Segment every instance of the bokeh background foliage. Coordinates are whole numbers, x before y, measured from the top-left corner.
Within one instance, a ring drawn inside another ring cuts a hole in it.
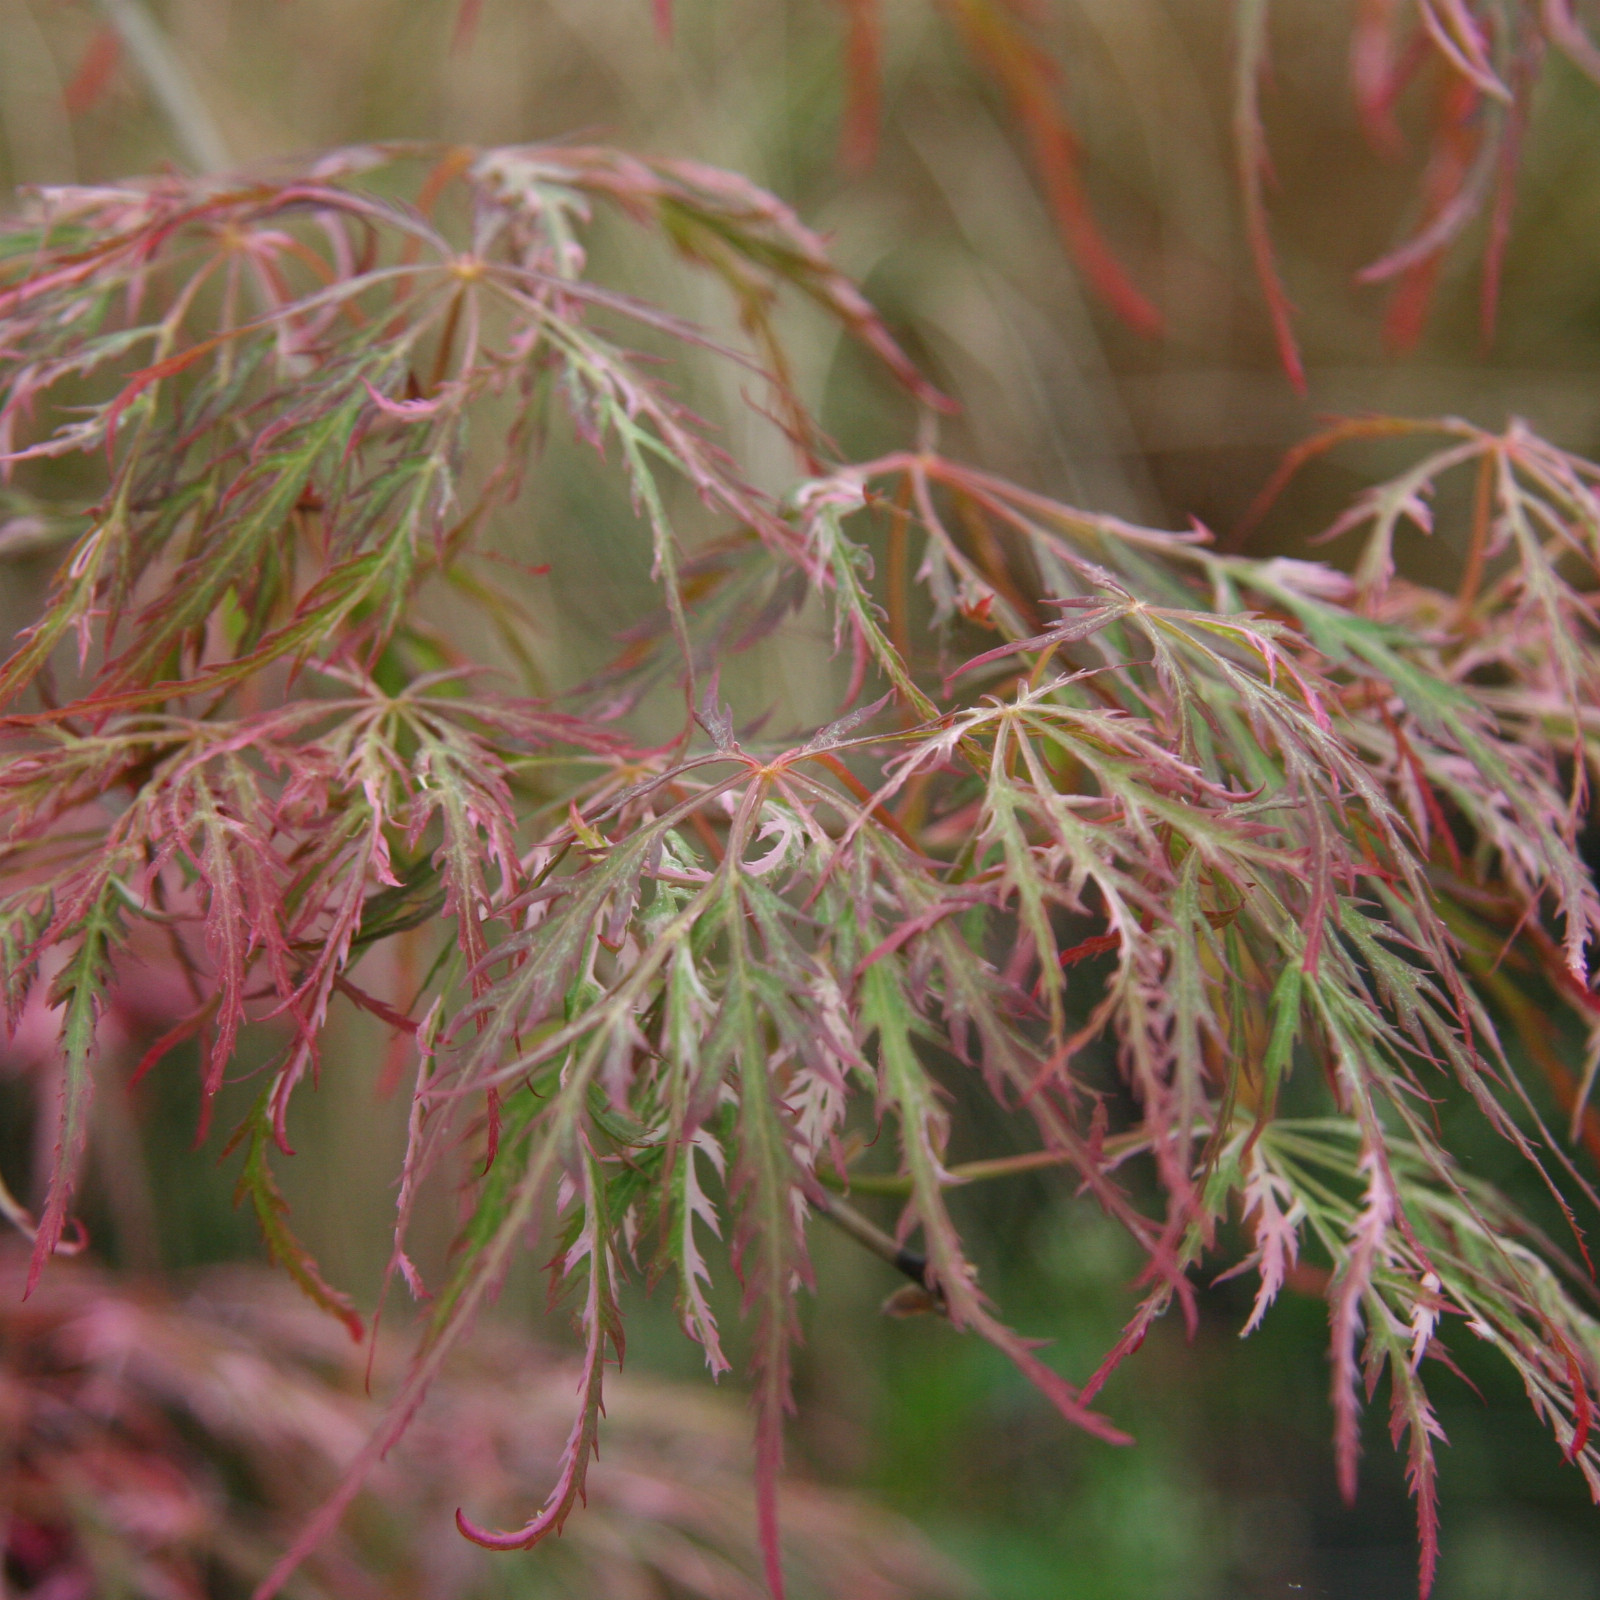
[[[379,137],[494,143],[572,136],[728,166],[775,190],[816,227],[961,413],[942,424],[945,447],[1060,498],[1168,527],[1194,516],[1228,537],[1283,454],[1326,412],[1454,413],[1496,428],[1514,413],[1580,455],[1599,451],[1600,96],[1569,61],[1553,56],[1533,92],[1494,342],[1481,337],[1481,220],[1443,261],[1428,325],[1402,350],[1381,291],[1353,279],[1414,227],[1437,120],[1438,88],[1423,75],[1397,107],[1404,148],[1376,151],[1347,88],[1353,3],[1281,5],[1271,12],[1272,69],[1261,102],[1276,175],[1267,203],[1307,370],[1304,397],[1285,379],[1252,263],[1234,169],[1234,9],[1218,0],[1057,0],[1040,5],[1030,35],[1058,66],[1094,217],[1165,326],[1152,340],[1109,310],[1070,259],[1015,108],[942,9],[914,0],[880,7],[878,137],[870,164],[850,139],[849,8],[823,0],[677,0],[670,43],[653,28],[645,0],[483,0],[464,32],[456,0],[178,0],[156,10],[234,163],[251,164]],[[1244,1347],[1245,1286],[1207,1289],[1197,1337],[1163,1323],[1101,1402],[1141,1443],[1124,1453],[1067,1432],[995,1353],[930,1319],[887,1321],[876,1313],[893,1274],[825,1233],[798,1366],[797,1454],[816,1477],[869,1489],[921,1522],[1001,1600],[1025,1597],[1394,1596],[1414,1592],[1413,1515],[1375,1415],[1356,1508],[1340,1506],[1327,1445],[1325,1307],[1290,1294]],[[1464,1350],[1465,1382],[1441,1377],[1444,1600],[1600,1595],[1600,1541],[1582,1484],[1532,1418],[1512,1375]],[[188,159],[94,5],[0,0],[0,123],[9,182],[90,182]],[[557,440],[525,501],[496,536],[521,560],[553,568],[522,596],[538,620],[535,658],[502,663],[534,688],[574,683],[610,656],[617,627],[655,603],[627,500]],[[1020,1327],[1054,1336],[1066,1370],[1091,1367],[1126,1320],[1136,1262],[1116,1229],[1046,1174],[955,1196],[987,1286]],[[133,1116],[102,1111],[85,1217],[120,1265],[183,1269],[256,1251],[253,1229],[230,1209],[232,1172],[186,1155],[194,1111],[179,1062],[142,1085]],[[280,1177],[301,1231],[331,1277],[369,1301],[387,1258],[391,1173],[404,1137],[404,1108],[333,1072]],[[901,445],[914,425],[910,404],[822,318],[784,310],[801,392],[849,459]],[[1329,556],[1309,539],[1394,460],[1382,444],[1314,461],[1247,536],[1252,552]],[[819,619],[811,640],[787,638],[731,689],[738,712],[824,722],[844,685]],[[709,363],[689,395],[774,490],[791,477],[789,451]],[[598,238],[609,281],[636,284],[717,332],[731,314],[663,256],[618,236]],[[701,1364],[666,1306],[632,1289],[629,1358],[641,1369],[685,1378]],[[1465,560],[1469,517],[1445,500],[1433,539],[1402,538],[1402,567],[1448,588]],[[32,611],[48,570],[18,539],[7,553],[0,613],[7,633]],[[7,1083],[0,1166],[26,1171],[31,1132],[24,1096]],[[961,1107],[982,1155],[1025,1138],[977,1099]],[[384,1052],[384,1031],[353,1013],[340,1021],[342,1050]],[[530,1272],[507,1287],[502,1313],[538,1315],[543,1291]]]

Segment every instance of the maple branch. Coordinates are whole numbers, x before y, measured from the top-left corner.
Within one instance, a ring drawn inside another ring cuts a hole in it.
[[[824,1190],[812,1198],[813,1207],[846,1234],[922,1288],[929,1288],[926,1277],[927,1264],[925,1256],[902,1246],[838,1195]]]

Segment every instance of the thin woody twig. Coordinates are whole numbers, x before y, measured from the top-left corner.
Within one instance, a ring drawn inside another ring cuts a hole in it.
[[[811,1201],[815,1208],[843,1232],[888,1263],[920,1287],[928,1289],[926,1258],[918,1252],[903,1247],[891,1236],[879,1228],[838,1195],[824,1190]]]
[[[947,1186],[956,1186],[1069,1164],[1076,1158],[1072,1152],[1061,1150],[1036,1150],[1015,1155],[956,1164],[947,1170]],[[886,1196],[908,1196],[912,1191],[912,1182],[907,1174],[857,1173],[840,1174],[831,1167],[821,1166],[817,1173],[818,1179],[831,1190]],[[1104,1154],[1120,1158],[1134,1153],[1149,1143],[1150,1137],[1142,1128],[1105,1141]]]

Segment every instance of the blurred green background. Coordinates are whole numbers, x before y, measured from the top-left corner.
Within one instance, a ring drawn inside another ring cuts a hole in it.
[[[834,0],[679,0],[670,43],[652,30],[648,0],[485,0],[470,37],[459,38],[456,0],[175,0],[153,8],[235,164],[260,165],[329,146],[390,137],[487,143],[573,137],[728,165],[773,189],[823,233],[931,374],[963,407],[943,431],[946,448],[1059,497],[1167,527],[1198,519],[1226,536],[1286,449],[1328,412],[1454,413],[1496,427],[1515,413],[1570,450],[1600,449],[1600,92],[1555,60],[1536,96],[1495,344],[1485,349],[1477,327],[1479,224],[1447,261],[1428,333],[1405,355],[1384,350],[1381,291],[1355,287],[1353,273],[1405,235],[1424,151],[1383,159],[1362,136],[1345,82],[1353,0],[1279,5],[1264,109],[1276,168],[1271,216],[1307,356],[1310,394],[1298,399],[1280,373],[1243,240],[1230,137],[1231,7],[1226,0],[1041,0],[1037,34],[1056,58],[1096,214],[1131,274],[1167,317],[1167,338],[1142,340],[1091,300],[1064,251],[1009,111],[933,0],[887,0],[881,149],[865,172],[840,162],[846,8]],[[877,1313],[893,1275],[819,1225],[792,1454],[806,1473],[869,1490],[919,1522],[1000,1600],[1385,1600],[1415,1593],[1414,1520],[1379,1411],[1370,1415],[1361,1501],[1347,1510],[1333,1489],[1324,1306],[1291,1293],[1243,1346],[1248,1281],[1205,1289],[1195,1337],[1170,1320],[1110,1384],[1103,1404],[1140,1442],[1120,1452],[1068,1433],[996,1353],[930,1319],[890,1321]],[[1458,1348],[1465,1379],[1440,1376],[1444,1545],[1439,1600],[1600,1598],[1600,1521],[1506,1370]],[[96,182],[185,158],[128,62],[95,71],[110,4],[0,0],[0,132],[9,183]],[[957,1196],[989,1293],[1078,1380],[1092,1370],[1133,1306],[1135,1256],[1114,1227],[1056,1178],[1033,1175]],[[179,1053],[142,1088],[134,1122],[105,1113],[89,1219],[124,1264],[182,1269],[259,1250],[215,1149],[191,1155],[192,1064]],[[386,1042],[365,1020],[347,1018],[283,1182],[303,1234],[333,1277],[370,1301],[387,1251],[389,1181],[403,1137],[403,1096],[375,1106],[372,1085]],[[624,499],[583,454],[556,449],[500,540],[522,560],[554,563],[534,650],[544,679],[569,683],[605,659],[611,621],[649,606],[647,563]],[[848,457],[909,443],[917,420],[866,358],[798,310],[790,320],[800,388]],[[1254,536],[1254,548],[1300,555],[1382,458],[1345,453],[1308,470]],[[819,721],[839,680],[820,632],[813,646],[769,654],[739,697]],[[782,440],[709,371],[687,380],[759,482],[781,489],[793,470]],[[658,256],[630,255],[620,236],[599,238],[607,277],[727,331],[732,314]],[[699,1353],[678,1334],[665,1292],[633,1295],[629,1360],[668,1375],[694,1375]],[[1413,537],[1401,549],[1416,576],[1448,584],[1465,545],[1461,518],[1445,514],[1432,542]],[[972,1101],[971,1155],[1025,1148],[1022,1131]],[[0,1161],[26,1162],[27,1115],[7,1085]],[[544,1319],[542,1289],[531,1270],[507,1289],[501,1314]],[[12,625],[27,611],[27,572],[1,603]],[[1401,108],[1415,134],[1426,96]]]

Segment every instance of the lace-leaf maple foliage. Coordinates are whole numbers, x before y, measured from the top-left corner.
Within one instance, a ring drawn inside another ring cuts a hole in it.
[[[1402,238],[1357,273],[1358,284],[1390,289],[1383,331],[1392,349],[1414,348],[1425,330],[1445,261],[1478,221],[1486,218],[1480,261],[1479,319],[1486,340],[1493,336],[1522,160],[1537,91],[1552,58],[1561,60],[1592,81],[1600,82],[1600,50],[1569,0],[1360,0],[1339,10],[1334,25],[1347,35],[1352,96],[1369,144],[1383,157],[1402,157],[1413,142],[1422,148],[1414,204]],[[1028,153],[1061,240],[1088,289],[1127,326],[1151,338],[1162,334],[1165,321],[1098,224],[1086,181],[1083,142],[1075,126],[1073,86],[1050,42],[1051,11],[1022,0],[929,0],[1003,100]],[[1250,261],[1283,370],[1299,393],[1308,389],[1295,308],[1274,241],[1271,211],[1271,138],[1273,0],[1229,0],[1206,25],[1231,31],[1231,122],[1238,195]],[[841,141],[843,158],[853,167],[870,163],[877,141],[886,27],[883,0],[844,0],[847,22],[843,62],[849,90]],[[1415,106],[1415,137],[1409,140],[1397,112],[1407,99]]]
[[[123,1593],[135,1600],[196,1600],[249,1590],[340,1470],[379,1409],[372,1395],[404,1361],[403,1340],[383,1338],[374,1351],[357,1347],[267,1268],[230,1267],[202,1276],[180,1302],[104,1279],[79,1262],[56,1267],[30,1299],[22,1300],[23,1251],[0,1243],[0,1323],[5,1330],[0,1386],[8,1411],[8,1445],[0,1487],[7,1503],[9,1580],[17,1592]],[[759,1594],[761,1561],[750,1513],[751,1487],[738,1409],[708,1394],[629,1376],[611,1386],[605,1460],[591,1476],[589,1505],[545,1561],[509,1564],[458,1539],[449,1510],[465,1493],[478,1503],[514,1502],[531,1475],[547,1471],[563,1448],[572,1364],[504,1327],[485,1329],[432,1393],[429,1410],[367,1486],[359,1512],[302,1575],[301,1593],[357,1600],[379,1593],[534,1600],[664,1592],[700,1600]],[[810,1600],[974,1600],[974,1590],[910,1526],[843,1493],[785,1481],[785,1548],[793,1592]]]
[[[1068,1421],[1113,1444],[1127,1438],[1093,1403],[1107,1376],[1175,1300],[1185,1317],[1242,1216],[1261,1318],[1304,1252],[1327,1270],[1340,1481],[1353,1491],[1360,1406],[1385,1373],[1419,1508],[1423,1589],[1436,1556],[1435,1421],[1422,1375],[1457,1327],[1496,1347],[1596,1491],[1600,1327],[1587,1271],[1452,1155],[1433,1113],[1446,1100],[1516,1147],[1570,1216],[1596,1201],[1550,1105],[1595,1147],[1585,1071],[1542,1031],[1555,1002],[1600,1036],[1586,965],[1600,904],[1577,848],[1596,736],[1600,470],[1513,429],[1362,421],[1308,449],[1378,432],[1417,446],[1417,464],[1351,510],[1368,541],[1355,571],[1219,553],[1202,530],[1166,533],[1071,509],[926,450],[840,465],[791,388],[771,308],[788,286],[867,342],[924,407],[944,405],[797,219],[747,182],[699,167],[564,146],[483,151],[351,150],[281,179],[181,179],[41,193],[3,235],[4,449],[20,484],[11,536],[60,547],[53,587],[0,673],[5,880],[0,925],[9,1020],[52,1007],[59,1027],[54,1168],[38,1223],[6,1196],[39,1273],[70,1231],[105,1008],[154,969],[186,989],[143,1065],[198,1038],[203,1126],[247,1028],[280,1041],[244,1126],[241,1185],[278,1260],[359,1336],[363,1320],[294,1237],[271,1168],[339,997],[414,1039],[415,1080],[390,1271],[427,1303],[424,1338],[380,1430],[260,1592],[270,1595],[338,1520],[530,1237],[556,1229],[554,1268],[584,1337],[581,1395],[556,1483],[522,1527],[469,1538],[519,1548],[559,1530],[583,1494],[629,1272],[672,1277],[684,1328],[726,1370],[709,1284],[731,1269],[751,1320],[761,1524],[770,1587],[782,1593],[775,1485],[812,1214],[872,1236],[847,1194],[865,1126],[894,1129],[900,1170],[858,1178],[905,1198],[895,1253],[950,1321],[1003,1349]],[[527,647],[529,626],[476,565],[492,511],[515,497],[557,413],[629,487],[661,607],[590,684],[549,702],[508,693],[423,620],[419,599],[445,583]],[[948,1072],[979,1081],[1136,1239],[1148,1258],[1139,1308],[1098,1374],[1069,1385],[983,1295],[948,1209]],[[736,728],[717,683],[809,600],[826,607],[850,680],[837,722],[784,739]],[[698,329],[588,277],[585,230],[600,205],[659,235],[733,294],[754,355],[720,350]],[[799,481],[781,501],[755,489],[640,342],[733,363],[748,399],[792,431]],[[1390,544],[1402,520],[1427,528],[1435,483],[1476,473],[1470,580],[1451,597],[1397,579]],[[473,1194],[446,1282],[426,1285],[406,1251],[415,1209],[439,1172]],[[360,968],[385,943],[421,939],[432,964],[415,995],[372,993]],[[648,690],[682,691],[678,729],[653,746],[623,731]]]

